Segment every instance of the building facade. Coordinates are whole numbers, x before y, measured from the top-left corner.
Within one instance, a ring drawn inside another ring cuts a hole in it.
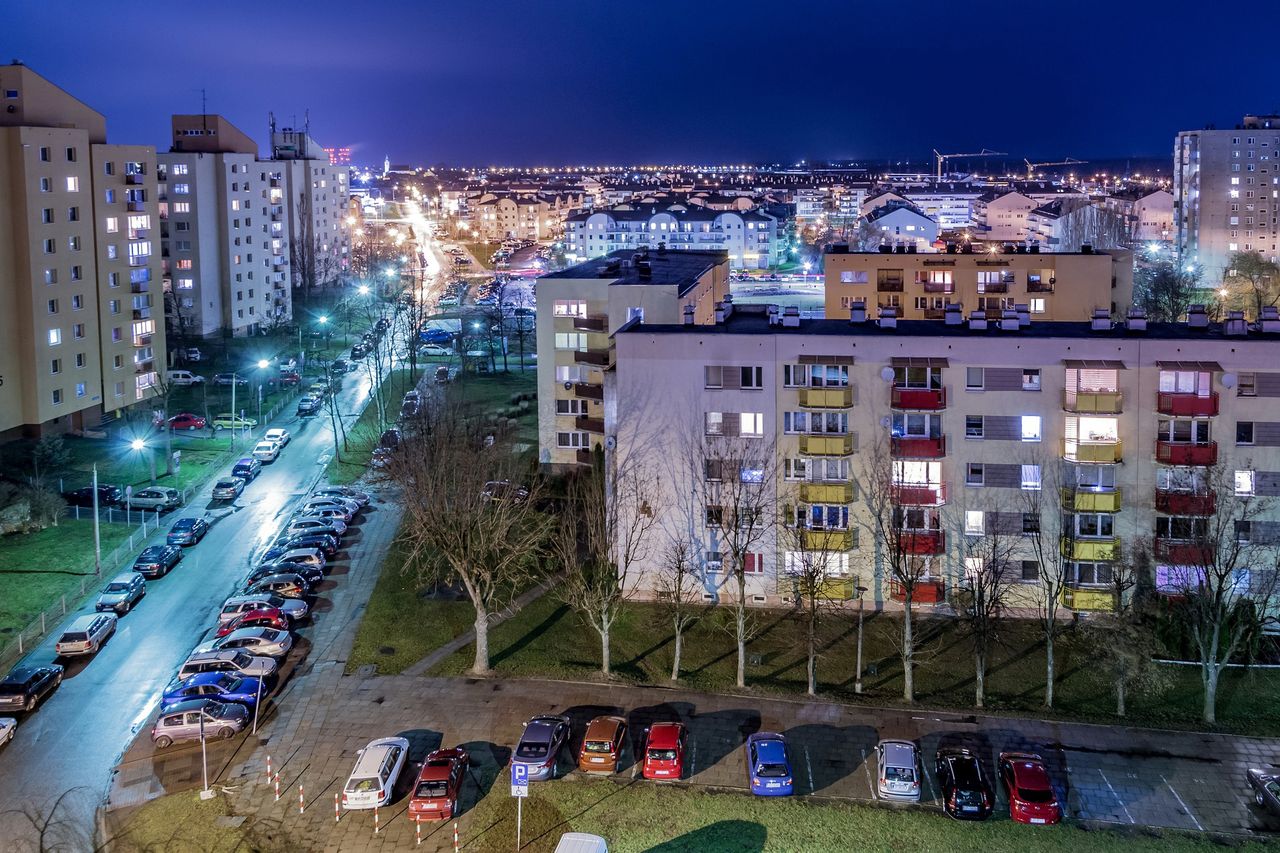
[[[669,249],[683,251],[724,251],[733,269],[765,269],[781,264],[784,241],[779,239],[778,222],[774,217],[759,211],[715,211],[696,206],[647,204],[617,206],[609,209],[581,213],[567,218],[565,235],[567,254],[580,259],[600,257],[618,251],[646,248],[656,250],[661,244]]]
[[[866,222],[880,233],[883,244],[893,246],[907,246],[917,252],[935,252],[934,242],[938,239],[939,231],[938,223],[907,202],[892,202],[880,205],[867,215]]]
[[[165,337],[155,297],[161,274],[154,227],[158,217],[156,157],[154,147],[108,144],[105,118],[25,66],[16,63],[0,67],[0,175],[0,332],[7,344],[0,348],[0,435],[38,435],[96,428],[125,408],[155,396],[157,375],[165,363]]]
[[[294,286],[330,286],[345,276],[350,266],[350,229],[347,225],[350,169],[346,166],[331,164],[325,150],[303,130],[288,128],[277,130],[273,128],[271,133],[272,155],[271,174],[279,174],[288,224],[287,237],[270,236],[273,269],[283,261],[289,267]]]

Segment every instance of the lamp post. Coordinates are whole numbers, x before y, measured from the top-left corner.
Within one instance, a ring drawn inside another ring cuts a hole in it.
[[[132,440],[130,445],[133,450],[145,453],[150,465],[150,482],[153,487],[156,483],[156,467],[154,454],[149,452],[145,440],[141,438],[136,438]]]
[[[262,423],[262,382],[261,373],[259,373],[257,390],[258,416],[257,420],[259,427]],[[265,369],[269,366],[270,362],[265,359],[260,359],[257,363],[258,370],[261,371]]]
[[[865,586],[858,585],[854,587],[858,597],[858,614],[855,689],[855,693],[861,695],[863,691],[862,679],[863,667],[862,663],[863,653],[863,634],[864,594],[869,590]]]

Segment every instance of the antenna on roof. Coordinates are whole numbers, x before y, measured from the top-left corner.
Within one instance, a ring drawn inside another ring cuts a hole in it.
[[[207,131],[207,104],[206,89],[202,87],[201,90],[201,105],[202,129]]]

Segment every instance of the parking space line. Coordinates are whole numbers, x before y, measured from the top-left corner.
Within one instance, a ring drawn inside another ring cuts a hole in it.
[[[1189,808],[1178,793],[1162,774],[1161,777],[1162,780],[1173,795],[1181,807],[1194,824],[1198,831],[1204,831],[1202,826],[1194,814]]]
[[[860,748],[863,766],[867,776],[870,794],[873,801],[878,799],[873,776],[867,763],[867,756],[865,748]]]
[[[692,742],[692,747],[690,755],[690,769],[689,773],[690,777],[696,775],[696,761],[697,751],[696,744],[697,742],[695,738],[689,738]]]
[[[1135,822],[1126,805],[1114,788],[1101,769],[1098,769],[1099,774],[1102,778],[1115,799],[1121,806],[1130,824],[1134,824]]]
[[[930,796],[933,801],[937,801],[938,797],[927,766],[922,761],[922,772],[930,792]]]
[[[809,786],[809,793],[812,794],[815,789],[812,772],[809,752],[807,746],[803,747],[804,754]]]

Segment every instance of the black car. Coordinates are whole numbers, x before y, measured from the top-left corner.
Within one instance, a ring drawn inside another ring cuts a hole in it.
[[[9,672],[0,683],[0,711],[30,711],[61,683],[64,669],[61,665],[51,664],[42,666],[19,665]]]
[[[310,416],[315,414],[321,409],[321,402],[318,397],[308,396],[304,396],[299,400],[296,412],[297,416]]]
[[[206,535],[211,526],[202,518],[187,517],[178,520],[172,527],[167,536],[167,545],[195,545]]]
[[[363,359],[369,352],[369,348],[363,344],[359,343],[353,345],[350,352],[350,358],[353,360]]]
[[[109,485],[98,485],[98,503],[99,507],[124,503],[124,492],[120,487]],[[93,507],[93,486],[88,486],[63,494],[64,499],[73,506],[88,507]]]
[[[286,538],[276,544],[271,550],[281,549],[279,553],[298,548],[315,548],[321,551],[326,558],[331,558],[338,552],[340,543],[336,537],[326,534],[301,534],[296,536]]]
[[[942,748],[936,754],[936,775],[942,795],[944,811],[953,818],[965,820],[984,820],[992,814],[994,803],[994,792],[983,771],[980,760],[974,752],[964,748]]]
[[[1274,815],[1280,816],[1280,776],[1269,774],[1263,770],[1254,768],[1247,771],[1247,777],[1257,805]]]
[[[318,567],[306,564],[287,562],[273,562],[256,567],[245,579],[243,587],[250,587],[262,580],[269,577],[284,575],[296,575],[304,581],[308,589],[312,589],[324,580],[324,571]]]
[[[330,368],[330,372],[336,375],[340,375],[348,372],[348,362],[344,359],[339,358],[334,360],[331,364]]]
[[[379,447],[391,450],[397,449],[401,443],[402,436],[400,430],[394,427],[388,429],[382,433],[379,442]]]
[[[374,327],[381,331],[386,331],[390,326],[390,320],[385,317],[380,317]]]
[[[135,560],[133,570],[150,579],[158,578],[168,573],[182,559],[183,555],[181,548],[176,545],[152,545],[143,550]]]

